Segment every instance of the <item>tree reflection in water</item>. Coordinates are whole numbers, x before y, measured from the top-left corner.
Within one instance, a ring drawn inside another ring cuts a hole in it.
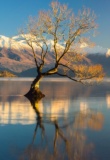
[[[61,123],[58,118],[55,118],[54,115],[47,114],[45,113],[41,113],[39,105],[40,99],[29,99],[33,108],[36,113],[36,125],[33,136],[32,141],[32,142],[26,149],[24,153],[20,158],[22,160],[26,159],[33,160],[46,160],[44,159],[51,160],[60,160],[58,159],[65,160],[90,160],[94,159],[93,154],[94,145],[93,143],[87,142],[87,138],[85,134],[84,133],[84,129],[86,128],[90,128],[95,130],[99,130],[102,128],[103,122],[103,117],[102,113],[92,110],[88,109],[74,113],[75,114],[71,113],[71,115],[67,118],[63,117],[59,119],[62,121]],[[54,132],[53,139],[49,140],[48,144],[48,141],[46,133],[46,125],[44,124],[50,124],[55,127]],[[45,145],[37,146],[34,144],[37,137],[38,127],[41,131],[42,141],[45,141]],[[48,146],[50,142],[51,147]]]

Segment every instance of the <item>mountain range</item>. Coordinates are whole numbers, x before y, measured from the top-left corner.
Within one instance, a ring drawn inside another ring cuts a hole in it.
[[[33,57],[31,53],[31,49],[19,35],[11,38],[1,35],[0,36],[0,70],[6,70],[11,72],[17,75],[18,76],[30,77],[34,77],[36,75],[36,71]],[[82,44],[82,46],[86,51],[88,53],[87,56],[94,64],[101,64],[103,65],[106,76],[110,76],[109,70],[110,66],[110,49],[104,48],[100,46],[96,46],[92,48],[89,48],[86,44]],[[53,41],[52,40],[48,40],[48,42],[47,42],[51,53]],[[50,55],[49,60],[47,57],[47,64],[52,65],[51,57]],[[60,44],[58,47],[62,47]]]

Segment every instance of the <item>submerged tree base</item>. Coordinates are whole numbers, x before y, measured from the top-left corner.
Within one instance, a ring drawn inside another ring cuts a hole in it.
[[[39,88],[35,87],[37,88],[32,88],[23,96],[28,97],[26,98],[33,100],[31,99],[35,100],[39,100],[43,98],[44,97],[46,96],[41,92]]]

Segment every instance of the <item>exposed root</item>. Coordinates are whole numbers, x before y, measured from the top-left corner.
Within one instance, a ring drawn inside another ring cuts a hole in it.
[[[46,96],[38,89],[40,88],[35,87],[37,88],[32,88],[28,91],[30,92],[27,92],[24,96],[31,100],[38,100],[38,101],[44,97]]]

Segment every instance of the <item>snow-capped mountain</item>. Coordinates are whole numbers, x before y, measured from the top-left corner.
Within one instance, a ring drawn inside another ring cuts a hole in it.
[[[16,41],[12,38],[7,37],[3,36],[0,36],[0,68],[3,69],[8,69],[15,72],[20,72],[29,68],[30,68],[34,67],[33,58],[30,52],[29,47],[27,50],[27,46],[24,44],[21,45],[21,42],[17,41]]]
[[[97,53],[106,55],[107,57],[110,56],[110,49],[106,48],[102,48],[104,47],[98,45],[91,47],[90,47],[85,43],[83,43],[79,46],[82,48],[89,54],[96,54]]]
[[[95,53],[94,54],[98,53],[101,54],[106,54],[104,55],[108,56],[108,51],[109,49],[108,48],[104,48],[100,46],[95,46],[92,48],[87,47],[86,50],[87,53],[91,54]]]
[[[11,38],[4,36],[0,35],[0,69],[4,70],[5,69],[9,69],[11,71],[15,72],[19,72],[19,73],[28,69],[35,67],[35,65],[32,53],[30,48],[25,41],[20,35],[16,36],[15,36]],[[47,42],[49,50],[50,51],[54,50],[53,49],[53,41],[49,39]],[[50,66],[51,65],[53,64],[51,58],[52,60],[52,55],[49,55],[46,60],[46,63],[49,64],[51,62]],[[33,44],[37,51],[41,50],[39,49],[41,48]],[[64,47],[59,44],[57,46],[58,48],[62,48]],[[38,55],[38,59],[40,59],[40,56],[38,51],[37,57]],[[44,45],[42,44],[44,43],[40,42],[41,45]],[[31,35],[25,35],[29,37]]]
[[[20,37],[22,36],[15,36],[11,38],[4,36],[1,35],[0,38],[0,69],[3,70],[7,69],[14,72],[19,72],[19,73],[25,70],[35,67],[35,65],[32,53],[31,54],[31,50],[30,48],[26,43],[23,38]],[[38,58],[40,58],[39,56],[41,55],[37,54]],[[37,50],[39,50],[39,47],[36,47]],[[47,63],[49,63],[48,61],[47,59]],[[48,43],[50,43],[49,41]]]
[[[28,46],[24,40],[20,35],[16,36],[15,36],[11,38],[1,35],[0,36],[0,70],[9,70],[13,72],[17,72],[19,73],[24,71],[35,67],[34,60],[31,51],[30,47]],[[84,50],[91,55],[88,57],[91,57],[92,55],[96,55],[97,52],[98,56],[98,58],[100,55],[100,57],[104,56],[103,57],[108,60],[110,55],[110,49],[104,48],[100,46],[96,46],[91,48],[85,43],[82,43],[80,47],[84,49]],[[50,55],[53,49],[53,41],[49,39],[47,42],[50,51]],[[57,44],[57,47],[60,49],[58,50],[63,49],[63,45],[59,44]],[[50,63],[50,59],[48,58],[47,57],[47,61],[48,65]],[[99,59],[99,61],[96,63],[100,63],[100,59],[99,57],[98,59],[96,57],[97,60]],[[39,50],[39,47],[36,47],[37,50]],[[106,63],[107,62],[104,62],[104,66]],[[43,45],[42,43],[41,41],[41,45]],[[38,53],[38,57],[39,59],[39,55]],[[95,60],[95,57],[93,56],[94,57]]]

